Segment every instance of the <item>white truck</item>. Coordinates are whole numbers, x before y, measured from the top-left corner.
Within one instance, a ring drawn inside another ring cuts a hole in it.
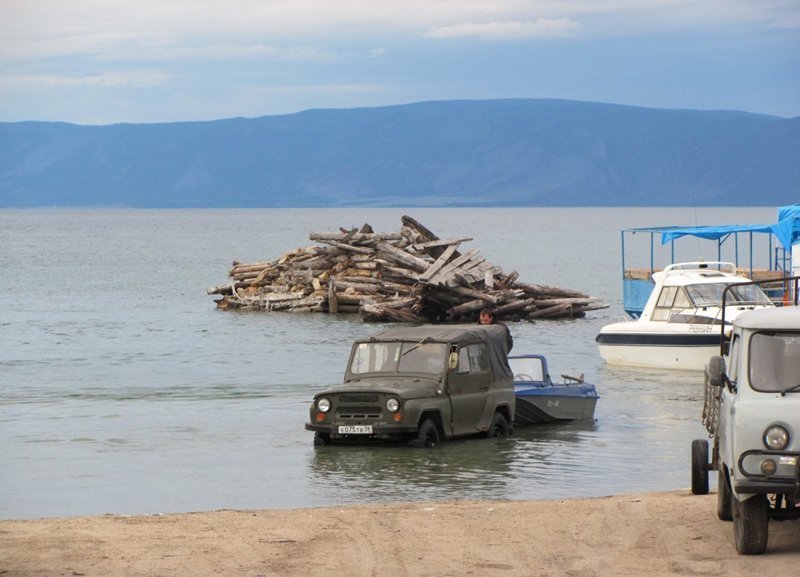
[[[800,306],[787,306],[746,312],[737,317],[722,340],[721,355],[712,357],[706,368],[705,398],[703,422],[712,440],[710,463],[708,439],[697,439],[692,442],[692,493],[707,494],[709,489],[709,470],[717,471],[718,486],[717,513],[720,519],[733,522],[735,546],[739,554],[760,554],[766,552],[769,520],[800,519]]]

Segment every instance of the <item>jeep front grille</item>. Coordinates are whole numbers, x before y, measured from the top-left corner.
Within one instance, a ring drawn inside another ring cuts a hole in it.
[[[374,393],[346,393],[339,396],[341,403],[372,403],[379,402],[379,395]]]
[[[343,419],[376,419],[380,418],[382,412],[380,406],[355,406],[353,407],[339,407],[337,410],[337,417]]]

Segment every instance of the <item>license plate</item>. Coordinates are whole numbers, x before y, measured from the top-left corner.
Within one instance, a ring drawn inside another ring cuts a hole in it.
[[[355,426],[338,426],[338,434],[372,434],[372,425],[357,425]]]

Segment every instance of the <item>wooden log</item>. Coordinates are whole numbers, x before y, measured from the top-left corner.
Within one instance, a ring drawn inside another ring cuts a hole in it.
[[[323,233],[312,232],[309,236],[310,240],[317,242],[323,242],[330,241],[352,243],[367,241],[397,241],[403,238],[400,233],[362,233],[358,232],[350,233]]]
[[[456,286],[457,287],[449,287],[450,292],[463,297],[471,299],[477,299],[482,301],[486,307],[486,305],[495,306],[500,302],[501,298],[492,294],[469,288]]]
[[[446,311],[447,315],[452,318],[460,316],[482,309],[486,307],[486,302],[481,299],[477,299],[465,302],[459,305],[452,307]]]
[[[473,237],[459,237],[461,238],[449,239],[440,239],[414,244],[413,248],[419,251],[427,251],[428,249],[440,247],[448,247],[453,245],[457,246],[463,242],[472,241]]]
[[[336,314],[338,311],[338,304],[336,290],[336,286],[337,282],[335,277],[331,277],[328,282],[328,309],[331,314]]]
[[[229,275],[238,272],[246,272],[259,271],[269,267],[273,267],[278,261],[278,259],[272,259],[274,260],[245,264],[241,264],[235,261],[229,272]]]
[[[558,317],[571,316],[572,306],[568,303],[564,303],[532,311],[527,315],[527,319],[548,318],[554,318]]]
[[[428,281],[438,272],[444,267],[453,256],[458,246],[458,242],[447,247],[437,259],[419,278],[423,281]]]
[[[503,316],[513,312],[523,310],[527,307],[531,307],[536,304],[536,300],[533,298],[527,298],[529,299],[518,300],[505,304],[494,309],[494,312],[497,317]]]
[[[519,274],[516,270],[512,270],[509,274],[505,276],[501,276],[499,286],[504,287],[510,286],[512,284],[519,278]]]
[[[385,259],[391,260],[407,267],[416,272],[424,272],[430,266],[429,263],[405,251],[385,242],[379,242],[376,246],[376,250]]]
[[[337,278],[336,283],[336,290],[340,293],[349,290],[366,294],[377,294],[381,288],[373,284],[365,283],[361,283],[346,281]]]
[[[519,288],[523,290],[528,294],[535,297],[542,297],[546,298],[551,297],[569,297],[584,298],[588,295],[577,291],[549,286],[517,282],[513,283],[513,288]]]
[[[544,299],[537,300],[536,303],[537,307],[547,307],[562,304],[570,304],[574,306],[583,306],[590,305],[596,302],[595,298],[588,297],[586,298],[566,298]]]
[[[412,271],[407,269],[396,267],[387,264],[383,266],[382,270],[384,278],[389,277],[400,279],[405,279],[413,283],[419,282],[419,276]]]
[[[372,248],[365,247],[342,243],[337,241],[327,240],[321,240],[319,241],[329,245],[340,249],[347,252],[352,252],[364,254],[373,254],[374,252]]]

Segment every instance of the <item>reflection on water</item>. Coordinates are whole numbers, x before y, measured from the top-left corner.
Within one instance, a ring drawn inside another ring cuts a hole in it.
[[[309,464],[309,476],[315,491],[337,501],[358,502],[377,499],[383,501],[430,500],[473,498],[484,499],[514,499],[524,495],[534,498],[556,498],[571,494],[583,494],[586,479],[608,469],[607,454],[598,454],[596,434],[599,426],[594,420],[567,424],[518,427],[508,440],[474,438],[444,442],[434,449],[424,450],[403,446],[332,446],[316,447]],[[601,480],[588,493],[597,495],[597,489],[612,487]]]

